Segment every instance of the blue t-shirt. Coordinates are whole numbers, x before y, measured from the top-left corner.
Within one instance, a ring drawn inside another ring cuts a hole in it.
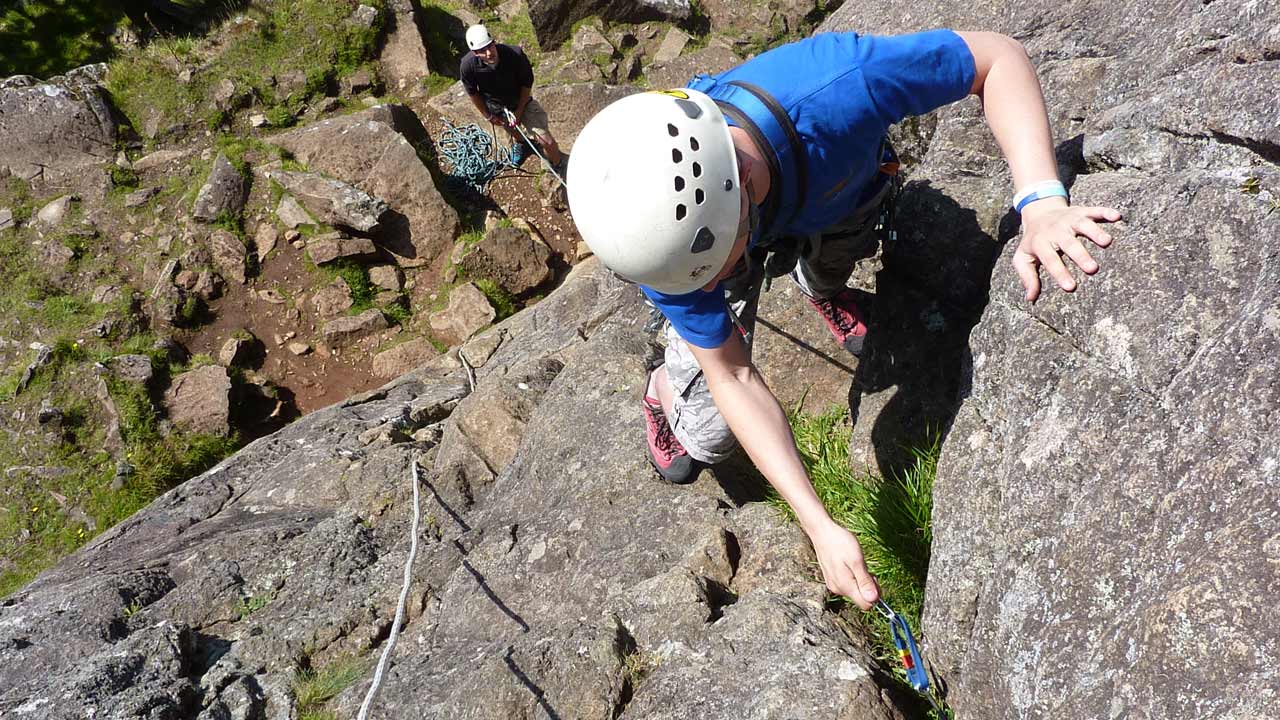
[[[794,124],[804,151],[805,197],[797,197],[800,185],[784,171],[778,189],[779,205],[770,235],[809,235],[830,227],[857,209],[878,187],[881,141],[890,125],[908,116],[923,114],[968,96],[975,77],[974,59],[965,42],[949,29],[898,36],[860,36],[855,33],[826,33],[776,48],[719,75],[696,77],[688,86],[735,105],[757,125],[778,125],[758,103],[734,103],[743,91],[726,84],[735,80],[757,85],[773,96]],[[733,330],[723,288],[669,296],[641,285],[643,291],[665,315],[685,341],[703,348],[720,347]],[[780,157],[791,154],[788,144],[773,146]]]

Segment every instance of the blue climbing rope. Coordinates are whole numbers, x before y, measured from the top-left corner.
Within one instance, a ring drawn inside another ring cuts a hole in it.
[[[511,157],[512,149],[498,145],[493,135],[474,123],[458,127],[445,120],[445,128],[436,144],[438,153],[447,181],[455,190],[468,189],[480,194],[486,193],[490,183],[503,171],[517,168]]]

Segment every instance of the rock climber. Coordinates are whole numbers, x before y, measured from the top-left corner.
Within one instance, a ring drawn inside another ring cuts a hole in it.
[[[1064,258],[1088,275],[1100,269],[1081,239],[1105,248],[1113,239],[1099,224],[1121,219],[1115,208],[1072,205],[1059,178],[1041,86],[1023,45],[1000,33],[939,30],[897,36],[826,33],[776,48],[716,76],[699,75],[681,90],[641,93],[618,100],[592,118],[576,140],[570,164],[569,204],[580,233],[607,268],[635,283],[667,319],[665,363],[649,374],[643,396],[649,459],[663,478],[674,483],[692,482],[702,468],[726,460],[739,441],[760,471],[792,508],[813,545],[827,587],[867,610],[880,596],[856,538],[830,518],[809,482],[785,415],[750,358],[754,321],[763,277],[788,271],[841,346],[859,355],[868,329],[847,283],[856,261],[873,253],[882,233],[877,230],[897,188],[895,158],[884,137],[891,124],[975,94],[981,99],[986,120],[1010,167],[1016,192],[1011,204],[1021,215],[1022,235],[1012,261],[1029,302],[1040,294],[1040,267],[1066,292],[1077,287]]]
[[[527,135],[536,137],[548,162],[557,170],[561,169],[562,154],[549,129],[547,113],[531,94],[534,78],[531,64],[521,47],[495,42],[484,24],[468,27],[465,36],[469,52],[461,59],[459,77],[477,111],[490,122],[505,128],[512,141],[512,162],[519,165],[531,150],[516,130],[516,126],[522,127]],[[511,112],[515,119],[514,125],[506,120],[504,109]]]

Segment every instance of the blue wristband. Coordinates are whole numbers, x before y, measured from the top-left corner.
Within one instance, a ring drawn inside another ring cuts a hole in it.
[[[1018,193],[1014,200],[1014,209],[1020,213],[1029,204],[1038,200],[1050,197],[1061,197],[1069,199],[1069,195],[1061,182],[1055,180],[1038,183]]]

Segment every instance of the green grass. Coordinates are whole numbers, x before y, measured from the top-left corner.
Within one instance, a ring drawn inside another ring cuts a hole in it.
[[[308,668],[299,673],[293,684],[293,688],[299,720],[316,720],[337,717],[332,711],[324,709],[324,705],[366,674],[369,666],[366,659],[358,657],[344,657],[336,660],[318,669]]]
[[[480,279],[473,282],[486,297],[496,313],[495,322],[499,322],[511,316],[519,309],[516,299],[506,290],[490,279]]]
[[[40,572],[97,535],[135,513],[165,491],[209,468],[240,447],[240,438],[177,432],[160,435],[160,414],[148,392],[143,387],[108,379],[108,389],[119,416],[124,458],[134,469],[117,490],[111,487],[116,471],[116,459],[102,450],[105,437],[104,419],[94,415],[99,402],[82,394],[92,392],[90,365],[105,353],[89,351],[64,338],[54,346],[54,360],[37,374],[30,389],[13,399],[9,394],[0,399],[0,411],[7,415],[21,407],[29,416],[47,395],[64,413],[61,432],[52,440],[43,435],[29,436],[25,448],[0,447],[0,467],[35,465],[62,468],[58,474],[37,479],[19,475],[7,480],[0,497],[0,554],[12,563],[0,575],[0,598],[25,585]],[[125,351],[148,349],[153,339],[139,335],[126,343]],[[158,363],[159,353],[150,353],[161,377],[177,371]]]
[[[111,52],[110,33],[115,23],[123,19],[123,11],[117,3],[88,0],[43,0],[29,3],[5,3],[12,6],[0,12],[0,78],[18,74],[30,74],[45,78],[62,73],[74,67],[106,58]]]
[[[349,288],[353,305],[347,312],[351,315],[357,315],[373,307],[378,290],[372,283],[369,277],[368,270],[365,266],[349,259],[339,259],[325,266],[323,270],[330,279],[341,277]]]
[[[789,418],[798,448],[816,492],[834,520],[857,535],[868,566],[880,585],[882,597],[892,608],[905,617],[914,630],[919,630],[932,540],[932,493],[941,441],[937,435],[927,447],[907,449],[912,460],[907,469],[890,478],[854,474],[849,465],[850,428],[847,408],[837,408],[817,416],[793,410]],[[876,612],[862,613],[860,620],[871,630],[875,656],[906,682],[887,622]],[[790,507],[776,494],[769,501],[794,519]]]
[[[223,80],[231,80],[239,92],[265,108],[273,126],[287,126],[309,98],[322,94],[331,83],[364,67],[374,56],[383,21],[382,0],[364,0],[379,10],[378,18],[369,29],[347,22],[355,6],[339,0],[275,0],[250,4],[244,14],[254,22],[235,29],[224,25],[227,42],[221,54],[200,65],[196,40],[176,37],[122,54],[111,61],[107,88],[134,128],[143,129],[149,117],[158,113],[160,129],[197,118],[212,132],[231,125],[233,117],[229,111],[215,107],[211,95]],[[294,74],[307,78],[303,88],[286,96],[278,90],[274,79]],[[175,63],[198,68],[187,85],[178,81]]]

